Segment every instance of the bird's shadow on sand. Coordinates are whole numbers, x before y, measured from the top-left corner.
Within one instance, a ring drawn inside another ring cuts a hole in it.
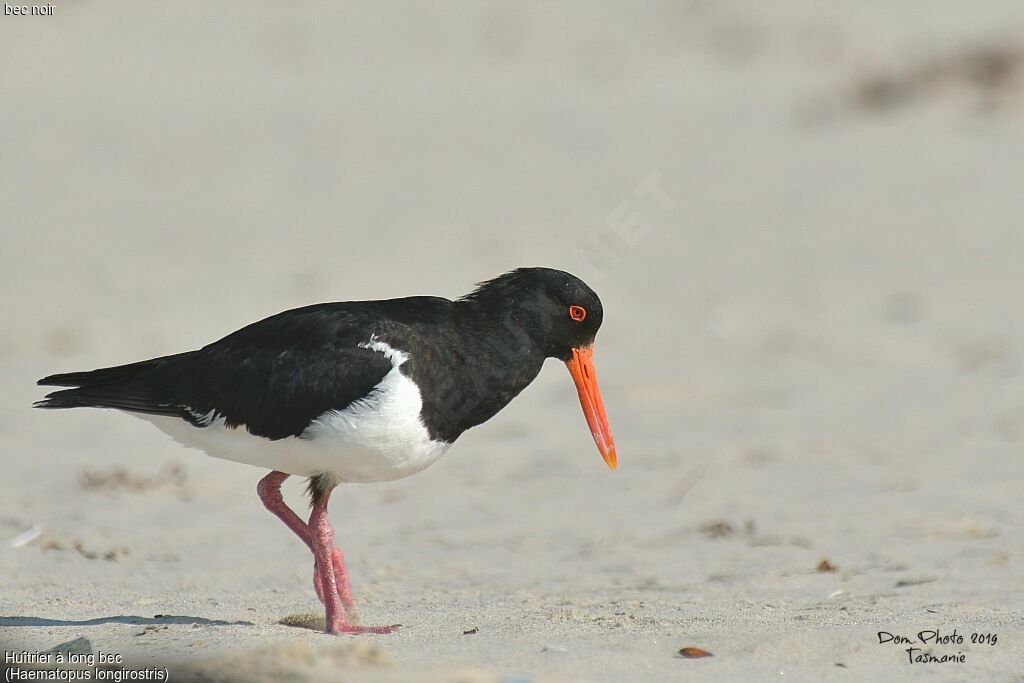
[[[151,617],[145,617],[129,615],[118,615],[85,620],[64,620],[25,616],[0,616],[0,627],[49,627],[72,626],[92,626],[108,624],[149,625],[155,624],[166,625],[170,624],[183,625],[218,626],[253,626],[253,622],[216,620],[190,616],[162,615]]]

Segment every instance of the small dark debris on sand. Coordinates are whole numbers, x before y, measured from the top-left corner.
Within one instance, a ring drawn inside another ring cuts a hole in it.
[[[117,547],[102,551],[98,551],[87,549],[81,541],[75,541],[74,548],[81,556],[91,560],[101,558],[108,561],[116,561],[130,554],[130,550],[125,547]]]
[[[698,527],[698,531],[709,538],[716,539],[728,538],[735,535],[737,531],[736,527],[730,522],[725,520],[713,520],[703,523]]]
[[[142,631],[135,633],[135,637],[144,636],[154,632],[168,629],[168,625],[147,625]]]
[[[686,646],[679,650],[678,654],[684,658],[701,658],[714,656],[713,654],[701,648],[690,646]]]
[[[938,56],[900,72],[873,74],[861,80],[854,89],[853,102],[856,108],[872,111],[889,111],[936,94],[944,88],[951,86],[964,86],[975,92],[987,108],[996,108],[1013,88],[1014,82],[1024,63],[1024,48],[1000,43],[978,46],[951,54]]]
[[[898,580],[895,585],[897,587],[906,587],[924,584],[934,582],[939,579],[936,577],[932,577],[924,576],[922,577],[914,577]]]
[[[125,492],[136,493],[165,488],[173,488],[179,497],[186,500],[190,497],[186,487],[187,475],[184,466],[176,462],[171,462],[164,465],[155,475],[147,476],[132,473],[127,468],[119,466],[107,470],[83,469],[79,476],[79,486],[86,490],[102,492]]]
[[[830,562],[828,559],[822,559],[815,569],[819,572],[833,572],[837,571],[838,567]]]

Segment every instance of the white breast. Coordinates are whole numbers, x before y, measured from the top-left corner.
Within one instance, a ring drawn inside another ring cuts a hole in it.
[[[210,414],[201,418],[208,426],[196,427],[181,419],[172,417],[140,415],[182,444],[201,449],[214,457],[304,476],[327,473],[340,482],[371,482],[395,480],[416,473],[433,463],[450,447],[449,443],[430,439],[421,417],[422,399],[418,386],[398,369],[409,359],[407,354],[375,339],[361,345],[383,354],[392,361],[392,368],[368,395],[341,410],[331,410],[317,417],[301,436],[274,440],[253,436],[244,427],[232,428],[225,426],[225,418]]]

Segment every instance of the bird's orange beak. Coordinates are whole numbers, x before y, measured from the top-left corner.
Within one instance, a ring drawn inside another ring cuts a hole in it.
[[[598,449],[607,465],[613,470],[617,468],[617,457],[613,439],[601,396],[593,363],[593,351],[592,346],[572,349],[572,357],[565,362],[576,386],[586,420]]]

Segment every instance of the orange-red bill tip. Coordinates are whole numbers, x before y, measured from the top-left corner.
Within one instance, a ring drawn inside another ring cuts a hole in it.
[[[614,446],[613,445],[609,452],[601,454],[608,467],[612,470],[617,470],[617,454]]]
[[[586,420],[598,449],[609,468],[613,470],[617,469],[617,454],[601,396],[593,363],[593,351],[591,346],[573,349],[571,358],[565,362],[575,384]]]

